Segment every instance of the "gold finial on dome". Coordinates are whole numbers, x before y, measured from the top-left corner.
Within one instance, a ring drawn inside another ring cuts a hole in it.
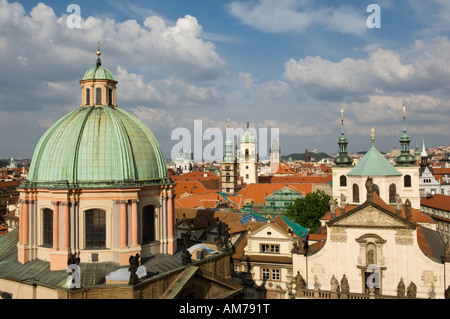
[[[101,57],[100,45],[100,41],[98,41],[98,46],[97,57],[98,55],[97,62],[97,66],[98,68],[101,64],[101,62],[100,55]]]
[[[227,126],[229,129],[229,126],[230,118],[227,118]]]
[[[403,106],[403,117],[405,120],[406,116],[406,108],[407,107]]]
[[[371,139],[373,143],[375,140],[375,131],[374,127],[372,127],[371,132]]]

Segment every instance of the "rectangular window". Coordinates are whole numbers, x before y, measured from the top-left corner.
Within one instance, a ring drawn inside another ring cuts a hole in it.
[[[53,211],[49,209],[44,209],[43,212],[43,246],[46,247],[52,247],[53,245]]]
[[[85,216],[86,240],[86,248],[91,249],[101,249],[106,247],[106,216],[105,212],[101,210],[94,209],[92,210],[86,211]]]
[[[155,207],[151,205],[150,205],[143,208],[142,217],[142,243],[144,244],[148,244],[155,240]]]
[[[270,269],[264,268],[262,270],[262,280],[270,280]]]
[[[262,280],[266,280],[279,281],[281,280],[281,273],[280,269],[274,268],[262,268],[261,275]]]
[[[279,245],[269,244],[261,244],[261,252],[266,253],[279,253]]]

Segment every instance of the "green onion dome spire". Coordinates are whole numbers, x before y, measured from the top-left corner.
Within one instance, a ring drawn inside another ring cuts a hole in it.
[[[394,160],[397,162],[397,166],[411,166],[415,165],[416,160],[414,156],[410,154],[410,139],[407,133],[406,126],[406,108],[407,107],[403,106],[403,133],[400,138],[401,147],[401,151],[400,155]]]
[[[343,114],[345,110],[341,109],[341,135],[338,140],[339,150],[338,154],[334,161],[335,164],[339,166],[351,166],[353,161],[353,159],[348,155],[347,150],[347,143],[348,145],[347,139],[344,134],[344,118]]]

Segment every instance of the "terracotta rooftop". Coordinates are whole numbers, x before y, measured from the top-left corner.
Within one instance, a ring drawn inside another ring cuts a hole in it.
[[[435,194],[433,195],[428,197],[422,198],[420,202],[421,206],[424,206],[441,210],[446,211],[450,211],[450,196],[439,194]]]
[[[274,191],[277,191],[287,186],[291,189],[298,192],[303,196],[305,196],[312,191],[312,184],[297,184],[275,183],[256,183],[254,184],[250,184],[241,190],[237,193],[242,196],[242,202],[241,207],[244,205],[246,200],[252,200],[254,205],[263,205],[265,202],[265,197],[269,195],[273,194]]]

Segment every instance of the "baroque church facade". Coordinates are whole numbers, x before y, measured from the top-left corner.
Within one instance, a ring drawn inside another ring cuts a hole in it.
[[[338,141],[339,149],[333,168],[333,198],[330,204],[330,211],[322,219],[322,229],[323,239],[308,246],[308,241],[298,241],[293,252],[293,298],[380,298],[448,298],[450,278],[450,246],[445,244],[435,230],[436,226],[434,221],[417,207],[418,196],[419,169],[409,151],[409,139],[406,132],[405,109],[403,115],[403,133],[400,139],[402,150],[393,167],[374,146],[374,135],[372,131],[372,147],[357,165],[352,166],[352,160],[347,153],[347,140],[344,133],[343,111],[341,117],[341,135]]]

